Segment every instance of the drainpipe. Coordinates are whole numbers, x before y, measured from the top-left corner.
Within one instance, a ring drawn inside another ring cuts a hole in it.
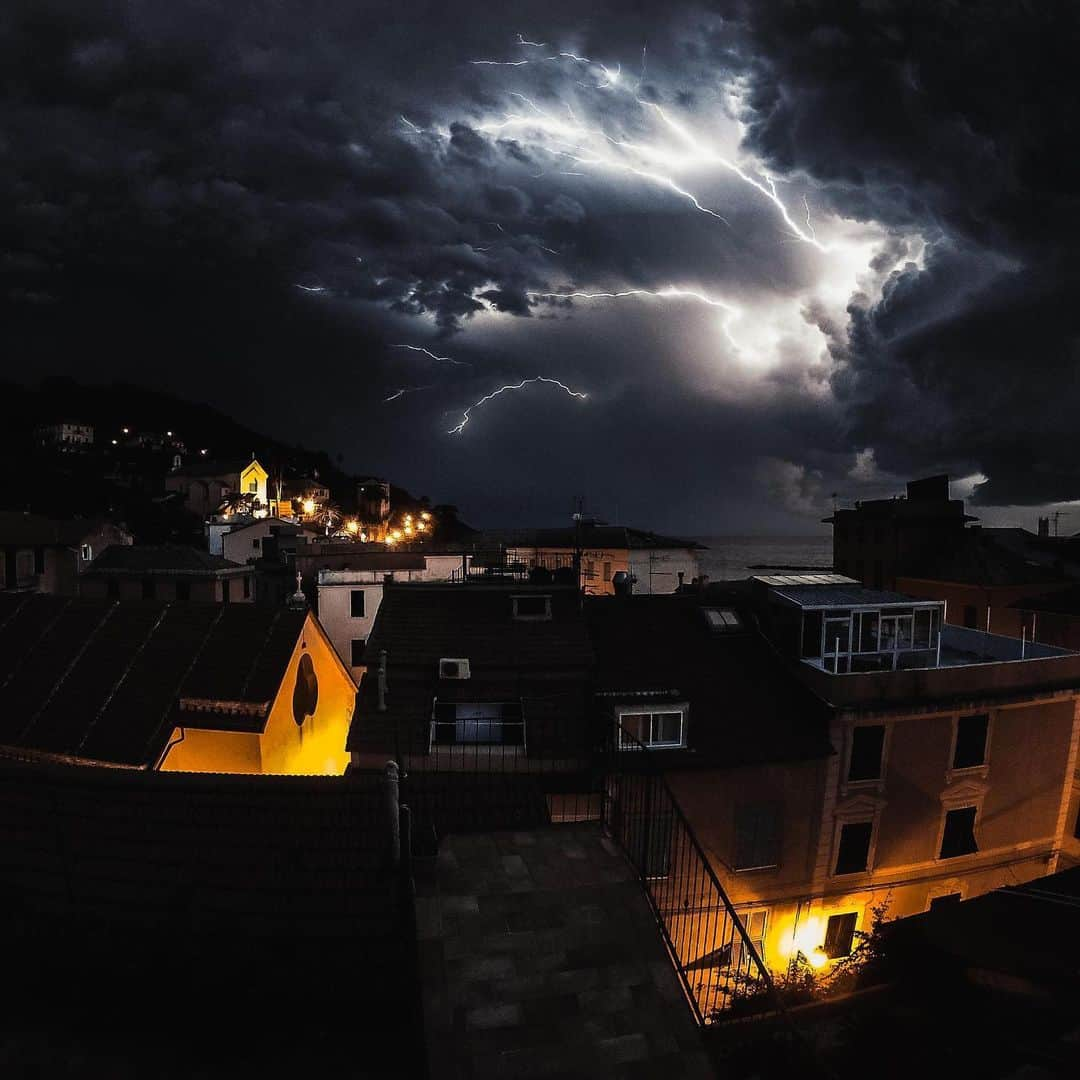
[[[379,653],[377,687],[377,711],[382,712],[387,711],[386,699],[387,687],[387,649],[381,649]]]

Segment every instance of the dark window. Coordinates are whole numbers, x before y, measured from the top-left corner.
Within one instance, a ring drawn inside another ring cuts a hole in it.
[[[966,605],[964,608],[964,621],[963,625],[968,628],[976,628],[977,624],[977,611],[975,605]]]
[[[350,609],[351,617],[356,618],[362,618],[365,614],[365,594],[364,590],[351,590],[350,599]]]
[[[946,907],[961,901],[961,894],[957,892],[942,895],[935,897],[930,900],[929,909],[934,910],[941,907]]]
[[[830,916],[827,923],[826,932],[823,950],[830,959],[835,959],[847,956],[851,953],[857,918],[857,912],[853,912]]]
[[[432,741],[436,744],[489,744],[524,745],[525,727],[520,702],[490,703],[458,703],[437,701],[434,705]]]
[[[973,806],[950,810],[946,814],[940,856],[942,858],[951,858],[978,852],[978,847],[974,834],[974,830],[977,808]]]
[[[175,585],[175,599],[179,601],[190,601],[190,583],[187,581],[177,581]]]
[[[39,575],[45,573],[45,552],[43,547],[36,547],[34,550],[34,573]]]
[[[106,590],[108,598],[113,599],[118,599],[120,595],[120,584],[118,580],[114,578],[110,578],[107,582]]]
[[[351,662],[352,666],[360,666],[364,664],[364,654],[366,646],[366,640],[362,639],[353,639],[351,642]]]
[[[986,713],[959,717],[958,721],[956,744],[952,768],[957,769],[976,767],[984,764],[989,717]]]
[[[243,584],[243,596],[245,599],[249,599],[251,595],[251,580],[249,576],[244,576],[242,580]]]
[[[848,777],[849,781],[875,780],[881,777],[881,765],[885,731],[884,726],[858,726],[853,729],[851,755]]]
[[[222,579],[222,603],[230,603],[230,582],[226,579]]]
[[[143,579],[142,584],[142,599],[154,599],[156,594],[156,582],[152,579]]]
[[[781,807],[778,802],[738,805],[735,812],[735,841],[734,866],[735,870],[746,870],[776,867],[779,861]]]
[[[515,618],[540,619],[550,618],[550,597],[546,595],[530,595],[513,597],[513,613]]]
[[[835,871],[837,875],[862,872],[867,869],[873,826],[872,821],[844,824],[841,828]]]

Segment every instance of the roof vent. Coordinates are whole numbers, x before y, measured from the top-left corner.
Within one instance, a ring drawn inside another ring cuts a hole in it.
[[[439,678],[444,679],[452,679],[461,680],[470,678],[470,669],[469,660],[465,658],[440,658],[439,663]]]

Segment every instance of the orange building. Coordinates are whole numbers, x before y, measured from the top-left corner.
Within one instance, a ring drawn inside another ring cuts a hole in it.
[[[245,605],[125,603],[0,595],[0,745],[28,756],[101,763],[126,768],[225,773],[342,774],[348,762],[345,743],[357,688],[310,611]]]

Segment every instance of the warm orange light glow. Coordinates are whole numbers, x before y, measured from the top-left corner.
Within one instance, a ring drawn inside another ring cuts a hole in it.
[[[314,514],[316,509],[316,504],[314,500],[310,498],[303,500],[302,508],[305,514],[310,515]]]
[[[791,959],[800,953],[813,968],[820,969],[828,963],[828,958],[821,947],[824,939],[825,927],[822,918],[812,914],[787,932],[781,934],[777,946],[778,953],[786,959]]]
[[[359,523],[355,520],[350,520],[347,524],[347,529],[350,533],[356,535],[359,531]]]
[[[391,535],[387,535],[385,539],[386,545],[391,546],[396,542],[395,538]]]
[[[431,517],[430,513],[425,511],[421,513],[421,517],[425,522],[430,521]]]
[[[424,531],[427,527],[425,522],[421,521],[416,523],[416,529],[420,531]]]

